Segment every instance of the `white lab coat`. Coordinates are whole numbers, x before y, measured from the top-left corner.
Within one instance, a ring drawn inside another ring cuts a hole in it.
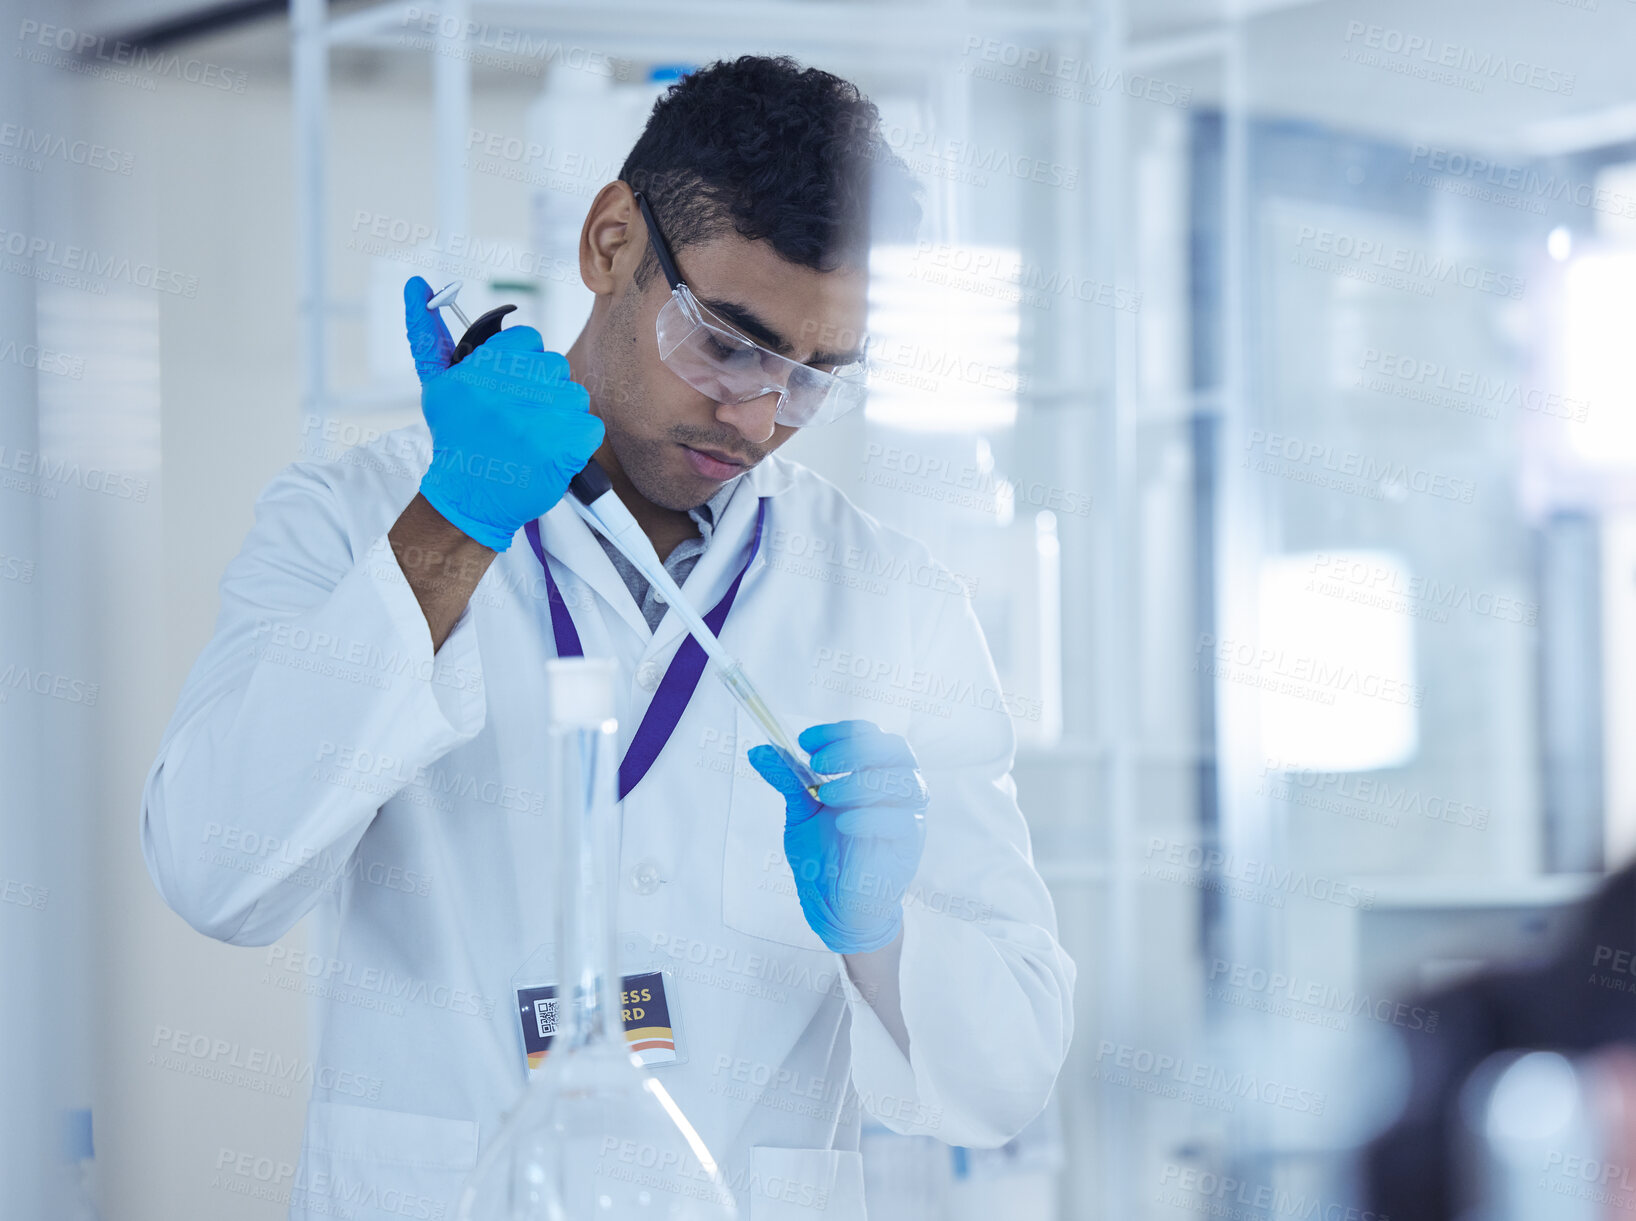
[[[463,1180],[528,1077],[514,989],[543,982],[524,967],[552,939],[554,874],[547,844],[543,663],[554,654],[542,574],[523,532],[493,564],[435,657],[427,625],[385,537],[430,460],[429,436],[417,425],[327,461],[292,464],[259,497],[254,528],[224,575],[216,633],[190,673],[144,789],[140,837],[150,874],[169,905],[201,933],[242,946],[269,946],[314,910],[307,955],[267,950],[265,983],[314,997],[313,1086],[291,1217],[452,1218]],[[972,1147],[1004,1143],[1042,1109],[1070,1044],[1074,965],[1058,944],[1052,902],[1036,870],[1010,775],[1015,740],[988,651],[967,600],[919,544],[877,523],[810,470],[772,455],[741,481],[684,589],[697,607],[714,606],[748,553],[758,497],[768,497],[765,536],[721,636],[793,728],[861,716],[910,739],[930,792],[923,861],[905,901],[900,980],[908,1059],[802,916],[782,848],[783,802],[743,759],[760,734],[707,670],[666,749],[624,805],[618,900],[624,970],[663,968],[682,1061],[653,1068],[729,1175],[744,1218],[863,1217],[859,1119]],[[565,503],[542,517],[542,539],[588,655],[618,658],[621,744],[627,743],[684,632],[673,612],[651,633],[601,546]]]

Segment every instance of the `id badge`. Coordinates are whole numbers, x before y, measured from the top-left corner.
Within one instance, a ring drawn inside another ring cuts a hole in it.
[[[686,1045],[676,1004],[674,966],[668,967],[651,954],[650,941],[626,934],[620,938],[621,996],[625,1034],[631,1050],[645,1067],[654,1068],[687,1061]],[[531,1078],[542,1068],[559,1026],[559,1005],[554,944],[548,943],[537,949],[513,980],[522,1045]]]

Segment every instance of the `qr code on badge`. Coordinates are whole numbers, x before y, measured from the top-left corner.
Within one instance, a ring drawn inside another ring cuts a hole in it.
[[[553,1036],[557,1028],[558,1014],[556,998],[539,999],[535,1003],[538,1034],[542,1038]]]

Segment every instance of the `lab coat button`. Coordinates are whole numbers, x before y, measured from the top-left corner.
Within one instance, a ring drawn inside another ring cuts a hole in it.
[[[636,679],[639,686],[650,692],[656,689],[659,683],[660,677],[659,667],[654,662],[648,661],[637,668]]]
[[[666,604],[667,600],[663,592],[654,588],[652,595],[655,602],[661,605]]]
[[[633,868],[630,880],[632,889],[639,894],[652,894],[663,882],[657,863],[649,859],[644,859]]]

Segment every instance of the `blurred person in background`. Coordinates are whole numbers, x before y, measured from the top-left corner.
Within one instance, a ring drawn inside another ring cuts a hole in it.
[[[1367,1148],[1364,1160],[1370,1208],[1393,1221],[1437,1221],[1481,1217],[1488,1221],[1558,1217],[1627,1216],[1636,1208],[1636,943],[1636,864],[1611,875],[1577,915],[1570,930],[1546,962],[1527,967],[1488,970],[1416,1001],[1439,1014],[1438,1030],[1428,1037],[1401,1040],[1411,1064],[1408,1096],[1395,1123]],[[1588,1089],[1572,1104],[1589,1112],[1576,1118],[1556,1115],[1558,1091],[1539,1089],[1522,1098],[1523,1119],[1544,1125],[1522,1152],[1518,1176],[1506,1175],[1494,1160],[1501,1139],[1488,1118],[1494,1095],[1493,1075],[1517,1054],[1551,1051],[1580,1064]],[[1569,1118],[1589,1124],[1590,1140],[1574,1136]]]

